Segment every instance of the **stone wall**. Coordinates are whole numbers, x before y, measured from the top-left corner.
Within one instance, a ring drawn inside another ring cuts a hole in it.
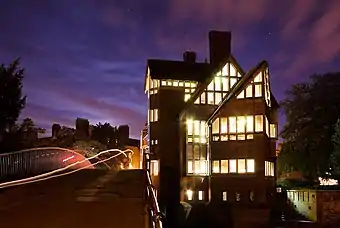
[[[321,205],[317,208],[320,210],[320,219],[323,224],[331,223],[336,220],[340,220],[340,191],[320,191],[318,195],[319,195],[318,202]]]

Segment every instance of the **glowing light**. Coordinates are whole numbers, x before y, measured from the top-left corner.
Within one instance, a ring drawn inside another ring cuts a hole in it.
[[[74,155],[71,156],[65,159],[63,159],[63,162],[65,162],[75,157],[74,156]]]
[[[320,186],[321,185],[327,186],[332,185],[338,185],[338,181],[334,179],[326,179],[319,177]]]
[[[189,189],[189,190],[186,191],[187,198],[188,200],[192,200],[193,198],[193,191]]]

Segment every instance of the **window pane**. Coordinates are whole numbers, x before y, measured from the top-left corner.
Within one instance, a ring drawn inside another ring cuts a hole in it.
[[[221,91],[222,87],[221,89],[221,78],[219,77],[215,77],[215,91]]]
[[[219,118],[215,119],[215,120],[212,125],[212,134],[218,134],[219,132]]]
[[[221,173],[228,173],[228,160],[221,160]]]
[[[203,191],[199,191],[198,194],[198,200],[203,200]]]
[[[227,192],[225,191],[223,192],[222,193],[222,199],[223,201],[227,201]]]
[[[207,94],[208,96],[208,100],[207,98],[208,102],[206,103],[210,104],[214,104],[214,93],[212,92],[208,92]]]
[[[256,84],[255,87],[255,97],[261,97],[262,95],[262,85],[260,84]]]
[[[267,136],[269,137],[270,136],[269,133],[269,122],[267,116],[265,116],[266,132]]]
[[[222,98],[221,93],[215,93],[215,105],[217,105],[221,102]]]
[[[180,81],[179,83],[179,87],[183,87],[184,86],[184,82]]]
[[[222,75],[224,76],[228,76],[229,75],[228,70],[229,72],[228,67],[229,69],[229,63],[227,63],[222,69]]]
[[[214,80],[212,80],[209,85],[208,84],[207,90],[212,91],[214,90]]]
[[[222,79],[221,77],[222,83],[222,87],[223,91],[229,91],[228,80],[228,78],[227,77],[223,77]]]
[[[155,121],[158,121],[158,109],[154,109],[154,113],[155,111],[154,116]]]
[[[230,64],[230,76],[237,76],[237,72],[235,66],[232,64]]]
[[[157,176],[159,171],[159,169],[158,164],[159,166],[158,160],[152,160],[151,163],[150,172],[151,170],[151,175]]]
[[[201,164],[200,166],[200,161],[195,161],[194,164],[194,173],[200,173],[200,168]]]
[[[256,115],[255,118],[255,132],[262,132],[263,130],[263,116],[261,115]]]
[[[247,159],[247,171],[248,173],[252,173],[255,172],[255,160],[253,159]]]
[[[246,171],[246,160],[244,159],[239,159],[237,160],[238,162],[238,173],[245,173]]]
[[[193,165],[192,161],[188,161],[187,164],[187,173],[191,174],[192,172],[193,174]]]
[[[221,118],[221,133],[227,133],[227,126],[228,128],[227,122],[227,118]]]
[[[262,72],[259,72],[257,76],[254,78],[254,82],[262,82]]]
[[[196,120],[194,120],[194,135],[199,136],[200,134],[200,121]]]
[[[274,124],[270,124],[270,137],[272,138],[276,138],[276,125]]]
[[[201,104],[205,104],[206,102],[206,92],[203,92],[201,95],[200,100],[201,98]]]
[[[165,86],[166,85],[166,81],[162,80],[161,83],[162,86]]]
[[[252,88],[253,88],[252,84],[251,84],[247,86],[246,91],[246,97],[248,98],[253,96],[252,93]]]
[[[213,165],[212,170],[213,173],[220,173],[220,170],[219,161],[213,161]]]
[[[199,104],[200,103],[200,99],[198,98],[197,98],[194,103],[195,104]]]
[[[173,81],[173,85],[174,87],[178,87],[178,81]]]
[[[193,122],[190,118],[188,121],[187,119],[187,133],[188,135],[192,135],[193,133]]]
[[[229,133],[236,133],[236,117],[229,117]]]
[[[191,84],[190,82],[185,82],[185,87],[190,88]]]
[[[184,101],[186,101],[190,99],[190,94],[185,94],[184,99]]]
[[[243,116],[238,116],[237,119],[237,133],[244,133],[245,131],[245,122],[246,124],[245,120],[245,117]]]
[[[228,161],[230,162],[229,165],[229,169],[230,173],[236,173],[237,171],[237,163],[236,165],[237,161],[236,159],[232,159]]]
[[[230,88],[232,88],[237,81],[237,79],[235,78],[230,78]]]
[[[246,116],[246,132],[249,133],[253,132],[254,130],[254,125],[253,120],[254,122],[254,117],[252,116]]]
[[[244,97],[244,91],[243,89],[237,97],[237,99],[243,99]]]
[[[201,126],[200,131],[200,136],[206,136],[206,130],[205,121],[201,121],[200,124],[200,128]]]

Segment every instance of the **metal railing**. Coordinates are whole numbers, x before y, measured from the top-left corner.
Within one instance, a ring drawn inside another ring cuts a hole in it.
[[[160,210],[157,199],[154,186],[153,186],[150,173],[147,169],[146,171],[147,179],[147,196],[150,202],[149,213],[150,219],[151,225],[150,223],[150,228],[162,228],[163,226],[162,220],[164,219],[164,215],[163,214]]]
[[[10,153],[0,154],[0,182],[8,181],[22,178],[40,174],[46,172],[65,167],[70,163],[64,159],[72,156],[76,157],[83,156],[74,152],[74,151],[62,148],[54,147],[47,147],[45,148],[36,148],[28,149]]]

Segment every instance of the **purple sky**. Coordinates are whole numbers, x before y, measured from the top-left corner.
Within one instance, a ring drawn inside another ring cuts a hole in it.
[[[272,89],[278,100],[283,99],[283,93],[293,83],[305,80],[311,74],[339,70],[340,62],[340,0],[287,0],[283,1],[263,0],[122,0],[47,0],[43,1],[9,0],[2,0],[0,10],[1,31],[0,36],[0,63],[8,63],[19,55],[22,59],[22,65],[26,70],[24,85],[24,91],[28,98],[28,105],[21,116],[33,118],[39,126],[49,129],[54,122],[74,127],[76,117],[90,118],[91,123],[109,122],[113,125],[130,124],[131,137],[139,137],[139,133],[146,119],[146,98],[143,88],[146,58],[160,58],[181,59],[183,51],[189,49],[196,51],[200,61],[208,56],[208,30],[232,30],[232,52],[245,71],[263,59],[269,61],[272,84]]]

